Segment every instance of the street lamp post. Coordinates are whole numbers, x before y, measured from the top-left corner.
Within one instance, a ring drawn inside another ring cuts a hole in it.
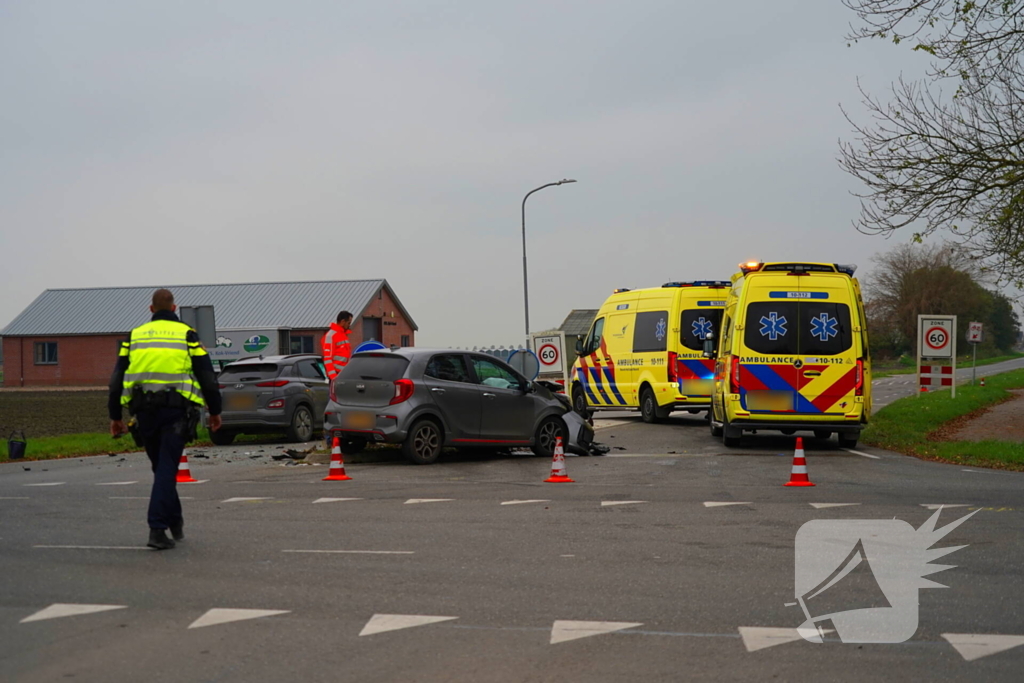
[[[530,350],[530,335],[529,312],[527,259],[525,223],[525,207],[527,199],[534,193],[548,187],[577,182],[573,179],[564,179],[559,181],[546,184],[532,190],[525,195],[522,204],[522,232],[523,254],[524,297],[526,349]]]

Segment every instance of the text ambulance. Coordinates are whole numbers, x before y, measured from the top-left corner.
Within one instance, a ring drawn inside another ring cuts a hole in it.
[[[713,436],[722,436],[725,446],[738,446],[744,430],[778,430],[786,434],[809,429],[817,438],[826,439],[837,432],[841,447],[853,448],[869,418],[871,403],[871,373],[865,313],[858,281],[852,277],[856,267],[823,263],[782,262],[776,263],[749,262],[741,265],[728,297],[716,350],[710,342],[706,352],[716,360],[711,431]]]
[[[678,408],[696,413],[709,408],[714,362],[703,357],[704,341],[717,334],[730,283],[726,281],[696,281],[692,282],[670,282],[658,288],[616,291],[601,307],[588,335],[576,343],[577,358],[570,373],[570,394],[576,411],[583,414],[592,409],[639,408],[644,422],[656,422]]]

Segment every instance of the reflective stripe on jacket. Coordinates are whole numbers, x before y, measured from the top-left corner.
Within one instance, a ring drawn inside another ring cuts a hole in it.
[[[189,342],[187,337],[192,330],[186,323],[169,320],[154,320],[132,330],[129,341],[121,343],[119,355],[130,360],[124,375],[120,403],[125,406],[129,403],[133,387],[138,384],[145,392],[155,392],[174,388],[186,399],[201,405],[203,401],[203,395],[199,384],[192,373],[192,357],[206,356],[207,352],[198,341]]]
[[[322,342],[322,352],[325,368],[329,379],[333,380],[348,363],[351,355],[349,339],[349,332],[336,323],[332,323]]]

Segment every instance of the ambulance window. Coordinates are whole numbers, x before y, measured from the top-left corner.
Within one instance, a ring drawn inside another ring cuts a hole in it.
[[[684,310],[681,316],[680,340],[684,347],[692,350],[703,351],[704,342],[709,332],[714,334],[715,341],[719,338],[723,310],[715,308],[702,308],[698,309]]]
[[[769,355],[794,355],[798,353],[799,322],[798,317],[798,304],[793,302],[776,302],[754,302],[749,304],[746,311],[745,334],[745,345],[754,352]]]
[[[852,335],[849,305],[838,303],[799,302],[800,312],[799,352],[804,355],[833,355],[842,353],[852,346]]]
[[[599,349],[603,333],[604,322],[605,322],[604,318],[599,318],[594,323],[593,327],[585,345],[584,349],[587,355],[595,352]]]
[[[732,318],[725,314],[723,321],[721,331],[721,339],[718,346],[722,351],[723,354],[732,354],[731,343],[731,339],[733,331],[733,323]]]
[[[633,353],[648,352],[659,352],[667,350],[668,324],[669,319],[667,311],[649,311],[636,314],[634,329]]]

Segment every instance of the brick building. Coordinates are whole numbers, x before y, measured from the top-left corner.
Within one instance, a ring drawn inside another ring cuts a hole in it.
[[[218,343],[208,350],[216,364],[260,354],[319,353],[322,336],[339,311],[348,310],[354,314],[351,338],[354,346],[372,339],[389,346],[413,346],[418,328],[385,279],[373,280],[170,286],[178,306],[214,306]],[[142,287],[47,290],[0,332],[4,354],[3,386],[106,386],[113,368],[119,344],[131,329],[150,320],[149,304],[155,287]]]

